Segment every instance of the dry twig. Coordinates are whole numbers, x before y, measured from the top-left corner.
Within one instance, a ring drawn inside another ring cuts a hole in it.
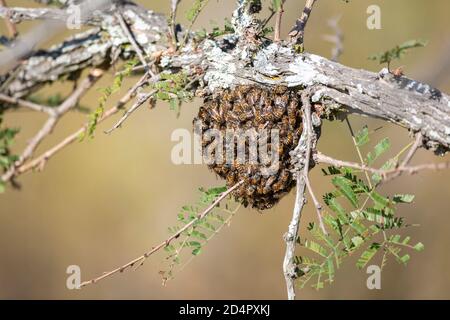
[[[191,228],[195,223],[204,218],[223,200],[242,184],[245,181],[240,181],[230,188],[224,192],[206,209],[194,219],[190,222],[181,228],[174,234],[167,239],[139,257],[113,270],[104,273],[100,276],[91,280],[84,282],[80,284],[80,288],[97,282],[113,275],[119,272],[122,272],[129,268],[133,267],[136,263],[141,262],[163,248],[168,246],[172,241],[176,239],[185,231]]]
[[[300,51],[303,52],[304,50],[304,36],[306,25],[310,16],[312,10],[314,5],[317,0],[307,0],[305,6],[299,19],[297,19],[296,23],[292,30],[290,31],[289,35],[291,44],[301,45],[300,46]]]

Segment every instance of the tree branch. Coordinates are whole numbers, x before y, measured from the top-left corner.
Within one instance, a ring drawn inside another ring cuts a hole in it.
[[[181,228],[175,233],[167,239],[155,246],[149,251],[138,257],[119,267],[108,272],[103,273],[102,275],[91,280],[84,282],[80,284],[80,288],[84,287],[88,285],[96,283],[117,273],[122,272],[129,268],[134,266],[137,263],[142,262],[158,251],[168,246],[172,241],[176,239],[184,232],[192,227],[198,221],[203,219],[222,201],[235,190],[244,183],[244,181],[240,181],[230,188],[224,192],[206,209],[194,219],[185,225]]]

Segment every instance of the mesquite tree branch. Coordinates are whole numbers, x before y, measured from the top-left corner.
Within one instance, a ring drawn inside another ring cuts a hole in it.
[[[213,203],[197,216],[192,220],[181,228],[176,232],[168,238],[159,244],[153,247],[149,251],[119,267],[112,270],[104,273],[100,276],[88,281],[86,281],[80,284],[80,288],[84,287],[91,284],[94,284],[117,273],[122,272],[133,266],[138,263],[142,263],[152,255],[155,253],[171,244],[171,242],[178,238],[182,233],[188,230],[192,227],[199,221],[203,219],[217,206],[228,196],[235,190],[244,183],[244,181],[240,181],[233,186],[222,193],[217,198]]]

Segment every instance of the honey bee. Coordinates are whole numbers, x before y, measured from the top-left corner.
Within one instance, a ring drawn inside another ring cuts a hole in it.
[[[297,115],[298,105],[298,100],[294,98],[289,103],[287,108],[288,116],[290,117],[294,115]]]
[[[258,105],[260,109],[263,109],[265,105],[270,105],[270,101],[269,96],[267,91],[263,91],[260,96],[260,99]]]
[[[278,192],[286,185],[288,181],[290,176],[287,170],[283,170],[281,173],[277,182],[273,184],[272,189],[274,192]]]
[[[275,92],[273,93],[280,95],[284,95],[288,89],[286,86],[283,86],[279,85],[275,87],[273,91]]]
[[[207,110],[204,106],[203,106],[199,108],[198,118],[203,119],[207,119],[209,118],[209,114]]]
[[[260,95],[258,90],[251,90],[247,97],[248,104],[249,103],[251,106],[255,106],[258,102],[260,98]]]
[[[285,144],[290,145],[292,145],[294,141],[294,136],[292,132],[293,131],[288,131],[286,136],[285,143]]]
[[[235,95],[236,95],[238,100],[241,101],[245,101],[246,99],[247,94],[251,87],[247,85],[242,85],[244,86],[238,86],[235,90]]]
[[[274,102],[275,106],[278,106],[283,108],[284,109],[287,105],[289,101],[289,96],[287,95],[281,95],[283,96],[278,96],[276,97]]]
[[[256,189],[256,187],[252,185],[248,185],[250,186],[247,186],[246,191],[247,196],[251,196],[255,193]]]
[[[232,170],[236,171],[240,174],[242,174],[244,173],[246,169],[245,164],[243,164],[236,160],[233,161]]]
[[[403,70],[403,68],[401,67],[399,67],[395,69],[392,73],[394,76],[395,77],[400,77],[404,75]]]
[[[254,119],[257,125],[258,124],[262,124],[264,121],[264,119],[262,118],[260,110],[257,110],[253,105],[252,107]]]
[[[262,114],[263,115],[261,115],[263,119],[267,121],[274,122],[275,120],[275,116],[273,112],[271,107],[269,107],[264,110]]]
[[[213,120],[214,121],[220,123],[222,123],[224,120],[220,113],[214,108],[211,108],[210,111],[210,115]]]
[[[267,194],[268,193],[272,190],[272,186],[275,181],[276,181],[276,177],[274,176],[270,176],[267,180],[263,189],[263,194]]]
[[[281,106],[279,106],[275,108],[273,112],[274,115],[277,120],[281,119],[284,114],[285,110],[285,108]]]
[[[259,173],[255,173],[250,179],[251,180],[249,180],[252,185],[257,185],[259,184],[261,179],[261,175]]]
[[[236,180],[235,173],[229,173],[226,177],[226,181],[228,186],[233,186],[235,184]]]

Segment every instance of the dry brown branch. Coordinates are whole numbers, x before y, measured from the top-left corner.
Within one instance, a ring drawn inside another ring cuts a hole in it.
[[[16,175],[17,169],[19,167],[27,160],[31,157],[36,149],[45,137],[51,133],[61,117],[71,109],[75,107],[80,99],[97,81],[103,74],[103,71],[99,69],[94,69],[64,102],[60,106],[51,109],[50,116],[43,126],[33,138],[29,142],[17,161],[6,172],[0,179],[4,182],[8,181]],[[44,110],[48,110],[45,107]]]
[[[391,180],[390,176],[400,173],[415,174],[421,171],[428,170],[434,171],[450,169],[450,162],[433,163],[417,165],[413,166],[400,166],[396,168],[387,170],[379,169],[367,166],[366,165],[353,162],[344,161],[333,158],[323,154],[317,151],[315,155],[313,156],[315,161],[318,163],[326,164],[337,167],[346,167],[363,171],[366,171],[374,174],[378,174],[382,177],[383,181]]]
[[[29,101],[17,98],[14,98],[4,94],[0,93],[0,100],[5,102],[9,104],[17,105],[21,107],[27,108],[35,111],[42,112],[46,113],[52,116],[54,112],[54,108]]]
[[[96,283],[117,273],[122,272],[129,268],[133,267],[136,263],[141,262],[145,260],[155,253],[163,248],[168,246],[172,241],[176,239],[184,232],[192,227],[195,223],[204,218],[223,200],[229,195],[245,181],[240,181],[230,188],[224,192],[207,208],[194,219],[190,222],[181,228],[175,233],[167,239],[162,242],[154,247],[149,251],[145,253],[139,257],[115,269],[105,273],[100,276],[88,281],[86,281],[80,284],[80,288],[84,287],[88,285]]]
[[[77,140],[86,132],[88,126],[87,124],[68,136],[59,143],[53,147],[48,150],[38,157],[28,162],[23,164],[17,168],[15,174],[17,175],[25,173],[29,171],[37,168],[42,170],[48,160],[61,150]],[[140,88],[148,82],[148,73],[146,73],[118,102],[115,106],[105,111],[98,121],[100,123],[112,116],[122,109],[135,95],[138,89]]]
[[[287,0],[281,0],[280,3],[280,8],[276,8],[278,9],[276,15],[275,25],[274,30],[274,42],[279,42],[281,41],[281,37],[280,35],[281,31],[281,27],[282,19],[284,11],[284,5],[286,1]]]

